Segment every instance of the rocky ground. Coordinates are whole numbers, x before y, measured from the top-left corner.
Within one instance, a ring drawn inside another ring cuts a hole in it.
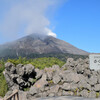
[[[92,98],[88,98],[78,97],[66,96],[62,96],[60,97],[54,97],[48,98],[44,98],[34,99],[37,100],[100,100],[100,98],[96,99]]]
[[[19,94],[23,95],[22,100],[33,100],[37,98],[54,97],[59,97],[59,98],[55,100],[64,100],[65,98],[69,100],[91,100],[89,99],[84,99],[68,97],[62,97],[64,99],[58,99],[61,98],[61,97],[58,96],[73,96],[89,98],[98,98],[100,99],[100,70],[96,71],[90,69],[89,66],[89,60],[88,58],[84,60],[80,59],[76,60],[78,61],[73,60],[73,58],[69,58],[64,66],[61,67],[61,68],[57,65],[55,65],[49,68],[45,68],[44,70],[40,70],[36,68],[30,64],[26,65],[19,64],[16,66],[15,66],[11,63],[9,63],[9,62],[5,64],[5,69],[4,74],[8,84],[9,90],[5,97],[9,95],[13,92],[13,90],[17,89],[19,90]],[[47,100],[54,100],[56,99],[55,98],[51,98]],[[36,99],[39,100],[45,100],[47,99]],[[96,99],[92,99],[94,100]]]

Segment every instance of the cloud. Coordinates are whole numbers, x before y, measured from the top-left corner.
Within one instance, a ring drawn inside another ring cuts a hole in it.
[[[61,2],[66,0],[18,0],[15,2],[12,0],[10,0],[11,3],[10,8],[6,13],[1,24],[1,29],[0,29],[4,35],[8,37],[12,37],[12,35],[14,39],[15,38],[19,36],[24,35],[35,33],[39,34],[37,33],[41,34],[40,33],[44,35],[50,35],[56,37],[56,34],[52,32],[52,30],[48,27],[50,26],[50,22],[46,16],[49,12],[51,7],[52,9],[56,7],[61,3],[63,3]],[[6,3],[8,2],[6,1],[5,1]]]

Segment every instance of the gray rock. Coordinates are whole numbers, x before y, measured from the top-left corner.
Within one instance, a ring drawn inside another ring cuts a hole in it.
[[[55,86],[50,87],[50,93],[54,93],[57,94],[59,90],[59,85],[55,85]]]
[[[88,91],[85,89],[81,91],[80,94],[82,97],[88,97],[89,95]]]
[[[82,58],[78,58],[80,59],[77,59],[77,64],[84,65],[85,62],[84,61]]]
[[[90,77],[91,75],[91,71],[89,69],[85,69],[84,71],[84,75]]]
[[[26,98],[28,97],[26,97],[28,92],[18,90],[20,91],[18,91],[19,95],[19,100],[30,100]]]
[[[100,70],[99,70],[97,72],[100,76]]]
[[[9,62],[8,61],[5,65],[5,69],[10,72],[11,68],[14,67],[14,64],[13,64]]]
[[[11,79],[14,79],[12,80],[16,81],[16,79],[20,76],[17,74],[12,74],[10,75]]]
[[[90,85],[94,85],[97,84],[97,76],[91,76],[91,77],[88,81],[88,82]]]
[[[71,63],[75,60],[72,58],[68,58],[67,61],[67,63]]]
[[[92,91],[90,92],[88,97],[91,98],[96,98],[96,92],[94,91]]]
[[[63,95],[62,91],[60,91],[56,94],[58,94],[58,96],[62,96]]]
[[[18,64],[16,67],[16,72],[19,76],[23,76],[24,75],[24,71],[23,64]]]
[[[45,90],[45,86],[43,86],[39,88],[40,93],[41,92],[44,92]]]
[[[96,92],[100,92],[100,84],[96,84],[94,87],[94,89]]]
[[[34,86],[32,86],[29,91],[29,94],[33,96],[38,93],[38,88],[37,88]]]
[[[64,83],[62,87],[63,90],[70,90],[71,88],[71,87],[70,83]]]
[[[52,80],[53,76],[53,72],[54,70],[50,67],[51,68],[46,68],[44,69],[47,75],[47,80]]]
[[[6,94],[4,98],[6,98],[10,96],[13,92],[12,90],[9,90]]]
[[[73,72],[74,73],[70,72],[72,73],[69,73],[65,75],[63,75],[63,79],[65,82],[72,83],[70,82],[78,83],[79,81],[79,75],[78,74]]]
[[[76,67],[75,66],[75,62],[73,58],[69,58],[68,57],[67,62],[65,65],[68,69]]]
[[[60,72],[61,71],[59,65],[53,65],[52,67],[53,71]]]
[[[50,97],[54,97],[56,95],[54,93],[50,93],[49,96]]]
[[[29,82],[32,84],[34,83],[34,79],[33,78],[29,78],[28,81]]]
[[[83,88],[89,90],[91,90],[91,85],[89,84],[84,80],[82,82],[81,80],[78,84],[78,88]]]
[[[44,70],[39,70],[37,67],[35,70],[36,74],[35,78],[38,79],[40,79],[42,76],[44,72],[42,71]]]
[[[4,75],[7,82],[9,85],[9,83],[11,80],[10,76],[6,73]]]
[[[24,65],[24,70],[25,74],[29,75],[34,72],[36,72],[34,70],[34,66],[31,64],[26,64],[28,65]]]
[[[7,84],[8,84],[8,88],[11,88],[14,84],[14,83],[10,76],[6,73],[4,74]]]
[[[48,93],[47,92],[43,92],[42,95],[42,97],[47,97],[48,95]]]
[[[78,74],[83,74],[85,69],[83,65],[78,64],[76,68]]]
[[[84,63],[89,64],[89,59],[87,57],[85,60],[84,58]],[[87,69],[89,67],[88,65]]]
[[[20,78],[17,78],[17,82],[19,85],[23,83],[25,83],[23,79],[22,81],[22,78],[18,77]]]
[[[92,72],[91,70],[91,74],[94,76],[97,76],[98,75],[97,71],[93,70]]]
[[[38,93],[34,95],[35,98],[39,98],[42,97],[43,94],[42,93]]]
[[[45,91],[49,90],[50,88],[49,87],[45,87]]]
[[[78,84],[75,84],[71,83],[70,86],[71,84],[70,90],[73,91],[77,89],[78,88]]]
[[[100,75],[99,74],[97,78],[99,85],[100,83]]]
[[[48,82],[46,80],[47,75],[44,73],[41,79],[37,81],[34,85],[35,87],[40,88],[44,88],[47,84],[48,86]]]
[[[10,90],[13,90],[11,91],[15,90],[19,90],[19,85],[15,84],[11,87],[10,86]]]
[[[53,76],[53,80],[54,84],[58,84],[61,80],[61,77],[60,76],[56,74],[56,75]]]
[[[72,96],[74,93],[71,91],[64,91],[64,89],[62,95],[65,96]]]

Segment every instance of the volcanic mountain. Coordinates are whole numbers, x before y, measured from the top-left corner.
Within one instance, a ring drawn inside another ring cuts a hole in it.
[[[16,57],[25,55],[23,56],[25,56],[33,54],[42,54],[57,53],[67,53],[71,54],[84,55],[88,55],[89,53],[80,49],[79,49],[72,45],[62,40],[55,38],[51,36],[46,36],[38,35],[40,36],[32,34],[27,36],[26,36],[15,41],[1,45],[0,46],[0,57],[10,56],[14,56]]]

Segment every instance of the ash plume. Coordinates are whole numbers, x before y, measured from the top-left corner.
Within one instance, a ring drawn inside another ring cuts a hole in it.
[[[6,3],[10,4],[9,8],[6,12],[4,17],[3,20],[0,25],[1,29],[0,30],[1,30],[3,35],[9,37],[9,38],[13,37],[15,40],[17,36],[18,37],[23,36],[34,33],[46,35],[50,35],[56,37],[56,34],[53,32],[52,31],[49,27],[50,26],[50,22],[48,18],[46,16],[49,12],[51,7],[52,9],[53,10],[60,5],[60,3],[64,2],[65,1],[67,0],[10,0],[9,2],[4,0]]]

